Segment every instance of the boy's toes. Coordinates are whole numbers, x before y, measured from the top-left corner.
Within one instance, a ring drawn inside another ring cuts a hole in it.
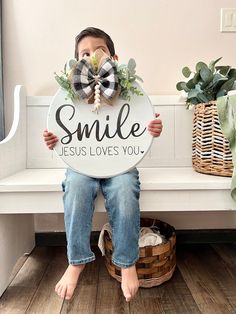
[[[67,288],[65,300],[66,299],[68,300],[71,299],[72,296],[75,289],[75,286],[73,285],[68,285]]]
[[[60,284],[57,284],[55,287],[55,292],[58,293],[58,291],[60,288]]]
[[[128,288],[127,287],[123,287],[125,288],[122,288],[124,296],[127,302],[129,302],[131,300],[132,296]]]
[[[58,282],[55,287],[55,292],[57,292],[59,287],[60,287],[60,284]]]
[[[66,300],[70,300],[72,296],[72,293],[68,293],[67,291],[65,298]]]
[[[68,300],[70,300],[72,296],[70,295],[66,295],[65,299]]]
[[[63,288],[63,286],[59,286],[56,292],[58,295],[59,297],[61,294],[61,292]]]
[[[64,287],[61,289],[60,296],[63,300],[64,299],[66,294],[66,287]]]

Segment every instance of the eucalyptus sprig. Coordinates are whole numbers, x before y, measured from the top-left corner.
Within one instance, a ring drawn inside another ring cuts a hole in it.
[[[64,69],[65,70],[61,71],[62,75],[59,75],[55,72],[54,71],[55,78],[58,83],[61,87],[67,91],[67,97],[74,101],[79,99],[79,96],[74,92],[70,79],[70,75],[74,65],[75,65],[77,61],[74,59],[70,59],[69,62],[64,65]]]
[[[135,59],[131,58],[128,63],[128,65],[117,65],[117,73],[118,77],[119,85],[121,89],[120,95],[123,99],[128,100],[132,99],[130,93],[135,94],[139,96],[143,96],[143,94],[137,87],[133,86],[133,83],[137,80],[143,82],[142,78],[137,75],[136,72],[135,67],[136,69],[136,64]]]
[[[236,69],[229,66],[215,66],[222,58],[217,59],[212,61],[208,65],[201,61],[197,63],[195,67],[195,71],[191,71],[189,67],[185,66],[182,70],[182,74],[183,74],[185,78],[189,78],[187,82],[181,81],[176,84],[176,87],[178,91],[184,90],[187,96],[186,103],[188,109],[193,107],[191,106],[200,103],[206,103],[217,100],[217,98],[225,95],[231,90],[236,90]]]

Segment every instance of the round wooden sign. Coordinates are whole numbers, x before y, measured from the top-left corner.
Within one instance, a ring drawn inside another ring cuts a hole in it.
[[[154,119],[154,112],[153,107],[147,95],[140,96],[132,95],[130,102],[117,97],[112,106],[104,103],[97,113],[92,110],[94,106],[83,101],[73,101],[67,97],[67,93],[64,89],[60,88],[55,95],[50,106],[48,114],[47,126],[49,131],[54,133],[59,139],[54,149],[60,158],[72,169],[82,174],[98,178],[105,178],[114,176],[128,171],[139,163],[147,153],[152,143],[153,138],[147,129],[148,123]],[[142,89],[138,84],[140,91]]]

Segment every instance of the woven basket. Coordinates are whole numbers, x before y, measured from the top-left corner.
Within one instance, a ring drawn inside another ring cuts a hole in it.
[[[221,129],[219,121],[217,108],[216,101],[211,102],[198,104],[194,106],[193,128],[192,135],[192,164],[194,169],[198,172],[208,174],[231,177],[233,172],[232,154],[231,153],[228,140],[224,136]]]
[[[139,249],[139,259],[136,264],[137,273],[140,287],[148,288],[159,285],[168,280],[172,277],[174,271],[176,266],[176,237],[175,230],[173,227],[166,223],[156,219],[145,218],[141,218],[140,223],[141,227],[146,227],[155,226],[159,228],[161,234],[164,235],[168,242],[154,246],[147,246]],[[112,255],[112,242],[107,231],[104,234],[105,258],[105,264],[108,271],[110,275],[120,282],[121,282],[121,268],[113,264],[111,259]]]

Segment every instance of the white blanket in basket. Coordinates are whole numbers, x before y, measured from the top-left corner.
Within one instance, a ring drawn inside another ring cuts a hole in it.
[[[167,241],[163,235],[161,235],[159,231],[155,231],[154,233],[153,229],[146,227],[142,227],[140,228],[139,241],[139,247],[152,246],[154,246],[162,243]],[[102,255],[105,255],[104,240],[103,241],[104,236],[104,232],[107,231],[108,232],[111,239],[112,239],[112,231],[111,227],[109,223],[106,223],[103,227],[100,233],[98,242],[98,246],[102,253]]]

